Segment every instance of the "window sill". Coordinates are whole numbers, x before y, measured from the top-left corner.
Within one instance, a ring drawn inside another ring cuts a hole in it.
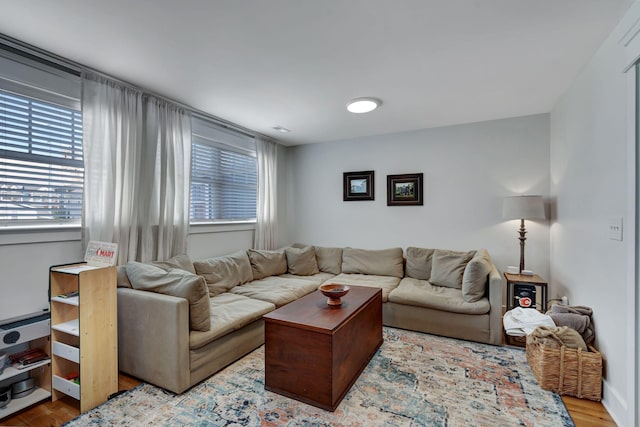
[[[2,237],[2,245],[30,244],[37,243],[44,243],[70,241],[79,241],[82,239],[81,226],[77,224],[44,224],[38,225],[0,226],[0,234]],[[255,221],[238,221],[236,222],[211,222],[195,223],[190,225],[189,234],[196,234],[219,233],[242,231],[253,231],[255,228]]]
[[[225,232],[242,231],[253,231],[255,228],[255,220],[250,220],[248,221],[218,222],[203,222],[190,224],[189,234],[221,233]]]
[[[2,245],[26,244],[71,241],[81,241],[81,226],[78,224],[40,224],[37,225],[0,226],[0,235],[2,235]]]

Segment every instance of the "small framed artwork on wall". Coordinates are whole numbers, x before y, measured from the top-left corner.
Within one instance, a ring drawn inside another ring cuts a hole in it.
[[[359,172],[347,172],[343,173],[343,201],[351,201],[374,200],[374,171],[361,171]]]
[[[423,173],[415,173],[413,174],[391,175],[387,175],[387,206],[400,206],[423,205]]]

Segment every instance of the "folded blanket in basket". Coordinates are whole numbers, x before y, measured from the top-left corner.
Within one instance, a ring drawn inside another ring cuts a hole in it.
[[[582,335],[583,340],[588,344],[592,343],[595,337],[591,323],[592,308],[584,306],[569,306],[558,304],[553,304],[547,312],[547,313],[553,320],[556,326],[567,326],[575,330]]]
[[[557,327],[539,326],[529,335],[529,342],[542,344],[550,347],[557,348],[564,345],[566,347],[576,349],[580,348],[584,351],[587,351],[587,346],[581,335],[575,330],[565,326]]]
[[[506,312],[503,318],[503,324],[507,335],[516,336],[521,336],[530,334],[537,326],[547,326],[554,327],[556,326],[550,316],[543,314],[532,308],[527,308],[518,307]]]
[[[553,319],[556,326],[567,326],[575,330],[581,334],[590,326],[590,317],[585,315],[581,315],[568,313],[556,313],[552,312],[547,314]]]
[[[590,327],[585,330],[585,331],[582,335],[582,336],[584,340],[587,345],[591,345],[595,339],[595,334],[593,330],[594,329]]]
[[[547,315],[549,312],[556,313],[568,313],[581,315],[592,316],[593,312],[592,308],[585,306],[571,306],[560,304],[553,304],[547,312]]]

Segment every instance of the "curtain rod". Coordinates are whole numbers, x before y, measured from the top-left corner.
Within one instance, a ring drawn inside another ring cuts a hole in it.
[[[208,119],[223,127],[243,134],[250,137],[260,136],[270,140],[276,141],[272,138],[200,110],[188,105],[159,94],[147,89],[133,84],[82,64],[45,50],[1,33],[0,34],[0,48],[16,54],[77,76],[81,76],[82,72],[89,72],[114,81],[121,84],[137,90],[142,90],[144,93],[174,104],[202,118]]]

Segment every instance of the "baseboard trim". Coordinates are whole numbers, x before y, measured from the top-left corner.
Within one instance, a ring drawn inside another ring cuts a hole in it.
[[[622,398],[620,394],[605,381],[603,381],[603,395],[602,404],[619,427],[626,427],[626,420],[629,418],[627,412],[628,408],[626,400]]]

